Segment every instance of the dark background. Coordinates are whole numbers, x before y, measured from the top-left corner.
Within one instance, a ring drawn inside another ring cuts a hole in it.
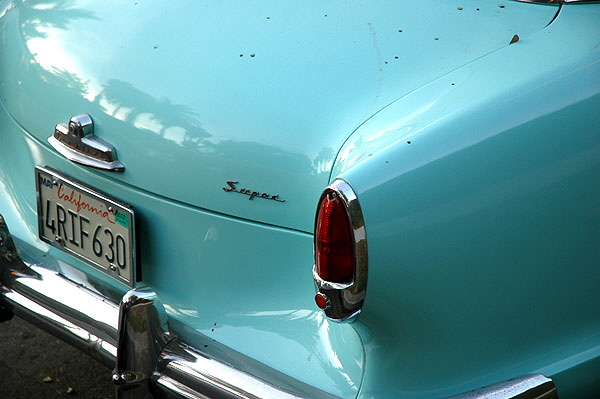
[[[34,326],[15,316],[12,320],[0,324],[0,398],[28,399],[65,398],[110,399],[115,397],[114,393],[115,387],[111,380],[112,370],[89,356]]]

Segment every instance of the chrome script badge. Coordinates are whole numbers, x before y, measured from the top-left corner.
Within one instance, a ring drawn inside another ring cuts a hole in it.
[[[87,114],[81,114],[71,118],[68,124],[57,124],[54,131],[53,135],[49,137],[48,141],[58,152],[70,160],[77,163],[105,170],[120,172],[124,170],[124,166],[117,159],[114,147],[94,135],[94,128],[92,118]]]
[[[226,192],[233,192],[249,196],[249,201],[256,197],[257,198],[261,198],[269,200],[273,200],[279,202],[285,202],[284,199],[279,198],[279,195],[269,195],[268,193],[264,193],[244,188],[237,188],[236,185],[240,182],[236,181],[226,181],[228,187],[221,188]]]

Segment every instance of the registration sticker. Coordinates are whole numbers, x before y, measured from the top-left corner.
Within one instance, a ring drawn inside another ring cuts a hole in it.
[[[42,240],[80,259],[131,287],[135,284],[136,259],[134,235],[134,212],[132,207],[59,172],[47,167],[35,167],[38,213],[39,235]]]

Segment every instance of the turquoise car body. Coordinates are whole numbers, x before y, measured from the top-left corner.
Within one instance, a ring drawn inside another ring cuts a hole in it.
[[[148,287],[159,297],[169,332],[202,354],[250,374],[285,381],[286,392],[309,392],[303,396],[357,398],[442,398],[532,373],[552,378],[561,397],[600,396],[600,4],[531,4],[509,1],[361,1],[290,4],[274,1],[161,3],[157,2],[1,1],[0,13],[0,211],[22,260],[94,291],[98,281],[107,297],[124,296],[131,288],[39,239],[34,167],[47,166],[134,206],[141,268],[136,287]],[[352,324],[331,321],[314,305],[313,235],[317,202],[325,186],[341,178],[353,188],[362,206],[369,250],[368,290],[361,314]],[[83,112],[92,116],[97,135],[115,146],[124,172],[101,171],[68,161],[46,141],[55,125]],[[14,302],[4,299],[0,307],[27,316]],[[253,198],[240,192],[241,188],[259,193]],[[264,200],[263,193],[282,201]]]

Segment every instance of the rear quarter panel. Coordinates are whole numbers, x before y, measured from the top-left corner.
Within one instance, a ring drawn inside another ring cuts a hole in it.
[[[593,5],[564,6],[558,18],[543,31],[471,63],[402,98],[363,125],[341,149],[331,178],[344,178],[357,192],[364,214],[369,250],[369,278],[365,307],[356,325],[366,347],[365,377],[360,397],[442,397],[536,371],[555,378],[560,397],[593,396],[599,392],[600,348],[600,244],[600,7]]]

